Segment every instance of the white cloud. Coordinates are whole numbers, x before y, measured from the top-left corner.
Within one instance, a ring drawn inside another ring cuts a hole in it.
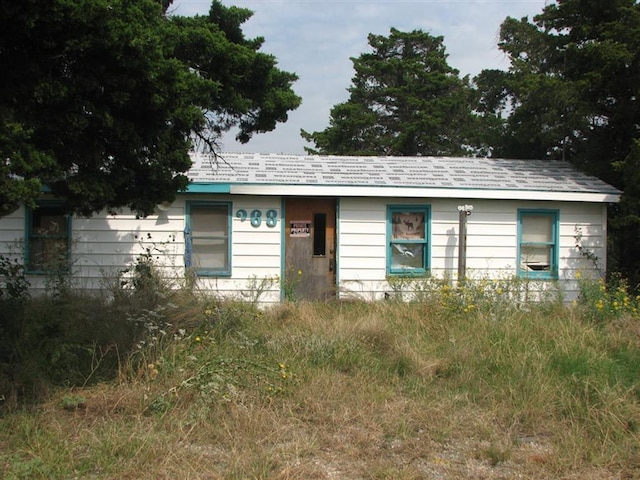
[[[541,12],[548,0],[329,0],[223,0],[223,4],[247,8],[255,13],[244,26],[245,35],[250,38],[261,36],[266,39],[261,51],[275,55],[280,69],[296,73],[299,77],[293,88],[302,98],[303,104],[295,111],[290,113],[288,121],[269,133],[256,135],[246,146],[234,141],[232,134],[224,137],[223,148],[228,151],[301,154],[306,144],[299,134],[300,128],[310,131],[321,131],[328,125],[330,109],[336,104],[346,100],[354,72],[350,59],[368,51],[367,34],[388,35],[391,27],[404,31],[421,29],[435,36],[443,36],[450,65],[459,70],[461,75],[473,76],[487,68],[508,69],[508,62],[497,46],[500,25],[507,16],[531,18]],[[210,0],[175,0],[171,8],[177,15],[207,14],[211,4]]]

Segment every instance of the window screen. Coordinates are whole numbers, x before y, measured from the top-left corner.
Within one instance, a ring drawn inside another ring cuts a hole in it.
[[[189,263],[199,274],[208,275],[215,275],[230,274],[229,212],[231,207],[227,204],[189,204],[189,224],[190,236],[185,241],[191,244],[187,246],[190,254]]]

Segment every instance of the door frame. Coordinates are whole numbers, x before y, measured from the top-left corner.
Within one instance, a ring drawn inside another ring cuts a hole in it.
[[[327,215],[326,232],[326,254],[322,256],[311,255],[311,260],[324,258],[332,275],[325,276],[332,279],[325,283],[325,293],[321,297],[307,298],[303,295],[297,298],[301,300],[327,300],[336,299],[338,295],[337,287],[338,283],[338,225],[339,197],[329,196],[311,196],[283,196],[281,200],[282,236],[281,259],[281,278],[280,295],[282,300],[293,297],[297,297],[300,292],[294,292],[295,285],[287,284],[297,282],[290,282],[291,270],[296,266],[288,264],[288,250],[290,243],[290,221],[295,220],[303,220],[290,218],[291,207],[290,203],[320,201],[325,205],[317,212],[313,212],[312,208],[309,208],[309,219],[313,224],[313,214],[318,213],[332,213]],[[310,241],[313,241],[315,233],[315,225],[311,224]]]

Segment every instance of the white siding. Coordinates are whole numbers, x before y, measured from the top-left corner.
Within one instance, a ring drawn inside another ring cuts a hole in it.
[[[24,240],[25,218],[24,220],[25,211],[23,207],[6,216],[0,218],[0,255],[7,256],[13,258],[22,259],[24,250]]]
[[[197,200],[232,202],[232,276],[227,278],[199,278],[195,288],[207,293],[253,299],[262,281],[265,288],[260,300],[267,303],[280,301],[281,236],[282,220],[280,199],[263,197],[233,197],[222,195],[191,195],[181,197],[166,211],[162,211],[143,219],[128,211],[115,215],[102,214],[87,218],[73,217],[72,222],[72,266],[74,287],[85,289],[97,289],[117,285],[123,270],[135,264],[137,258],[149,251],[153,258],[153,262],[167,281],[176,285],[184,285],[184,237],[186,201]],[[24,225],[24,208],[0,220],[0,255],[14,254],[18,258],[23,259]],[[259,227],[252,226],[249,217],[243,221],[235,215],[240,208],[249,213],[255,209],[261,210],[263,217]],[[45,280],[43,276],[30,275],[29,279],[36,290],[44,288]],[[271,227],[267,226],[266,211],[271,209],[277,211],[277,223]]]
[[[422,204],[431,206],[430,264],[431,272],[438,277],[456,278],[458,265],[458,205],[470,203],[475,207],[468,218],[467,237],[467,276],[472,279],[488,278],[505,279],[515,276],[517,245],[517,213],[520,208],[558,210],[560,223],[559,280],[568,301],[577,297],[576,272],[581,271],[584,276],[596,277],[598,273],[593,264],[581,256],[576,246],[576,230],[582,230],[582,245],[597,256],[603,270],[606,253],[606,205],[598,203],[492,200],[342,197],[339,201],[337,224],[338,244],[337,272],[340,297],[347,298],[354,295],[366,299],[380,298],[391,289],[386,280],[387,253],[386,242],[387,205]],[[74,279],[77,287],[92,289],[101,288],[118,278],[124,268],[134,265],[137,258],[149,249],[166,280],[180,284],[184,281],[184,234],[186,201],[195,200],[230,202],[232,206],[232,275],[228,277],[198,279],[196,288],[207,293],[254,299],[258,290],[264,290],[260,302],[271,303],[280,301],[280,279],[284,268],[282,259],[283,217],[281,196],[199,195],[183,195],[167,210],[141,220],[129,211],[114,216],[104,214],[88,218],[72,218],[72,256]],[[0,219],[0,254],[23,258],[24,226],[24,208]],[[253,210],[262,211],[262,223],[258,226],[251,226],[250,215]],[[269,209],[278,212],[275,226],[267,225],[266,213]],[[34,288],[43,288],[43,276],[31,276]],[[249,216],[243,221],[236,214],[242,208]]]
[[[604,262],[606,254],[606,205],[565,202],[504,201],[484,200],[477,201],[441,199],[400,199],[342,198],[340,202],[338,273],[341,295],[347,297],[355,295],[364,298],[380,298],[386,292],[390,292],[390,287],[386,280],[386,213],[388,205],[415,204],[430,205],[431,209],[431,273],[438,277],[457,278],[459,221],[458,205],[472,203],[474,208],[467,222],[467,277],[471,279],[507,279],[516,275],[518,209],[553,209],[559,211],[559,283],[567,301],[577,298],[576,272],[580,271],[585,276],[597,277],[597,271],[591,263],[580,255],[576,246],[576,229],[582,229],[582,244]]]

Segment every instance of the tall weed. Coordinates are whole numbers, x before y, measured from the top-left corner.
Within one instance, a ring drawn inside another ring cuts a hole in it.
[[[580,274],[578,274],[580,293],[578,302],[584,316],[590,320],[598,323],[602,323],[613,320],[619,319],[624,316],[629,316],[636,319],[640,319],[640,295],[633,296],[630,292],[629,286],[626,280],[613,274],[607,282],[603,279],[595,280],[582,278]]]
[[[185,292],[159,295],[156,307],[135,309],[135,289],[123,292],[125,302],[104,305],[104,315],[115,315],[125,323],[142,326],[125,356],[120,356],[118,381],[79,390],[61,390],[54,405],[45,405],[53,419],[64,414],[64,422],[38,417],[39,430],[80,440],[85,449],[78,454],[75,440],[58,449],[27,430],[18,416],[0,419],[0,444],[10,447],[0,458],[5,477],[20,478],[21,472],[65,478],[98,472],[108,478],[123,473],[144,478],[188,472],[190,478],[436,478],[556,478],[585,473],[586,479],[634,473],[638,460],[640,413],[640,331],[627,314],[614,321],[594,322],[581,307],[563,306],[553,292],[549,300],[535,303],[509,302],[505,292],[519,292],[520,286],[497,283],[471,284],[459,289],[439,283],[421,300],[366,302],[287,302],[263,312],[247,302],[226,302]]]

